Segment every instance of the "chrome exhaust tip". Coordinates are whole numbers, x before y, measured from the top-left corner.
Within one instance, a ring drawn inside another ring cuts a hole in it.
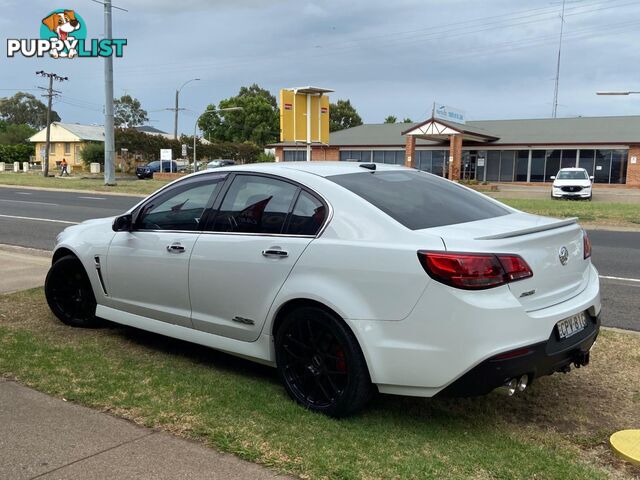
[[[527,387],[529,382],[529,378],[527,374],[525,374],[520,377],[517,382],[517,388],[518,392],[523,392]]]
[[[507,382],[501,387],[499,387],[499,391],[509,397],[513,396],[517,389],[518,385],[518,380],[514,378],[513,378]]]

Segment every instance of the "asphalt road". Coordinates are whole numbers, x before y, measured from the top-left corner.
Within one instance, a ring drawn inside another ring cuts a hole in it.
[[[49,250],[54,247],[56,235],[69,225],[88,219],[118,215],[140,201],[140,197],[119,196],[69,192],[11,188],[0,188],[0,243]],[[593,247],[593,261],[600,273],[603,305],[603,325],[640,331],[640,232],[618,232],[598,230],[589,232]]]

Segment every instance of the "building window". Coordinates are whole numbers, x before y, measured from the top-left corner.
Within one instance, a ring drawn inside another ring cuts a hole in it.
[[[527,180],[528,169],[529,155],[529,150],[521,150],[517,151],[514,180],[518,182],[526,182]]]
[[[577,150],[562,150],[561,157],[561,168],[575,168],[576,164]]]
[[[530,182],[543,182],[544,180],[545,164],[546,150],[531,150],[531,163]]]
[[[67,142],[65,143],[64,144],[64,154],[67,155],[71,155],[71,143]]]
[[[500,162],[500,182],[512,182],[514,177],[515,151],[501,151],[500,153],[501,157]]]
[[[416,151],[415,156],[414,165],[417,169],[431,173],[432,173],[432,151]]]
[[[284,160],[285,162],[290,161],[306,161],[306,150],[284,150]]]
[[[625,150],[613,150],[612,155],[611,170],[609,183],[615,183],[622,184],[626,183],[627,157],[629,153]]]
[[[546,153],[545,176],[545,181],[552,181],[550,176],[556,176],[560,168],[561,152],[560,150],[547,150]]]
[[[612,150],[595,150],[595,173],[594,175],[596,183],[609,183],[611,164]]]
[[[372,162],[372,150],[340,150],[340,161],[363,162],[368,163]],[[379,156],[374,157],[379,159]]]
[[[50,143],[49,153],[51,156],[51,154],[55,155],[56,151],[56,144],[54,143]],[[45,143],[45,147],[46,149],[46,145]]]
[[[486,181],[499,181],[500,175],[500,151],[487,151]]]
[[[578,162],[578,167],[583,168],[588,172],[589,176],[593,176],[594,174],[595,158],[595,154],[594,150],[580,150]]]

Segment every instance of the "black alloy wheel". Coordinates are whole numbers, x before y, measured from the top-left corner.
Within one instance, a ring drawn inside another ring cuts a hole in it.
[[[301,307],[288,314],[277,332],[275,342],[278,371],[288,393],[293,399],[307,409],[335,417],[344,417],[361,410],[371,397],[373,391],[365,359],[354,335],[344,323],[329,312],[317,307]]]
[[[96,301],[90,281],[82,264],[76,257],[69,255],[57,260],[50,269],[45,280],[45,293],[48,305],[57,318],[67,325],[78,327],[94,327],[99,325],[95,315]]]

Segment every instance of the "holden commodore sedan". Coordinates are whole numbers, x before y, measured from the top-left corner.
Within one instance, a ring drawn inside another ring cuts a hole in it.
[[[598,274],[590,260],[591,248],[587,235],[573,219],[560,220],[523,213],[458,184],[430,174],[398,166],[336,162],[284,163],[226,167],[194,174],[171,183],[120,216],[89,221],[68,228],[59,236],[45,288],[49,306],[58,318],[70,326],[89,327],[104,319],[199,344],[276,367],[288,394],[305,408],[340,418],[360,410],[374,392],[426,397],[481,395],[500,388],[510,394],[526,389],[536,378],[588,364],[590,350],[599,332],[600,296]]]

